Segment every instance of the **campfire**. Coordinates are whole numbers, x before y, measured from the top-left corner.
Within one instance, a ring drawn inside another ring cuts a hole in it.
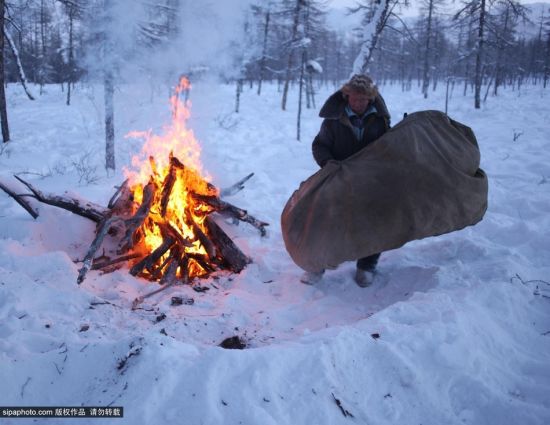
[[[39,216],[25,198],[30,196],[41,202],[63,208],[97,222],[96,236],[82,262],[77,281],[81,284],[90,268],[108,271],[128,262],[130,274],[159,282],[163,288],[178,283],[189,283],[194,277],[204,277],[219,269],[239,273],[250,260],[235,244],[213,217],[214,213],[249,223],[258,229],[263,237],[267,223],[257,220],[245,211],[223,200],[222,196],[228,196],[240,190],[252,174],[228,188],[221,191],[209,182],[210,178],[203,172],[200,160],[200,146],[193,134],[186,126],[190,111],[190,103],[180,99],[182,93],[190,89],[189,81],[183,76],[171,100],[172,121],[162,135],[134,132],[128,137],[140,137],[145,139],[142,152],[132,159],[132,168],[125,170],[127,179],[117,189],[106,208],[65,196],[55,196],[44,194],[20,177],[14,176],[32,192],[19,195],[0,182],[0,187],[35,217]],[[96,256],[107,235],[117,243],[107,248],[103,247],[103,254]]]

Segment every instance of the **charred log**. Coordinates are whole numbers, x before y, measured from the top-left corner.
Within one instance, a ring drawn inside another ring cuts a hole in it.
[[[220,260],[227,268],[236,273],[238,273],[244,269],[251,261],[236,245],[217,223],[210,217],[206,217],[205,221],[208,231],[220,254]]]
[[[173,244],[174,244],[175,240],[169,236],[166,236],[160,246],[155,249],[152,253],[148,255],[136,264],[130,269],[130,273],[134,276],[138,275],[140,273],[145,269],[152,273],[154,264],[168,251]]]
[[[170,199],[170,195],[172,191],[174,183],[175,183],[178,170],[184,170],[184,166],[177,158],[170,154],[170,164],[169,171],[163,183],[162,187],[162,191],[160,204],[161,208],[161,216],[165,218],[168,203]]]
[[[119,252],[124,252],[131,249],[135,243],[134,236],[139,227],[141,226],[147,217],[151,208],[155,192],[155,185],[151,180],[143,190],[143,198],[140,206],[133,217],[125,221],[126,228],[126,232],[119,245]]]

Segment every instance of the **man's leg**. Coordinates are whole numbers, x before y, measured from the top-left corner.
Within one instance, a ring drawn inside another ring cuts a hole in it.
[[[362,258],[357,261],[357,268],[355,278],[357,285],[363,288],[369,286],[373,282],[374,278],[374,271],[378,262],[379,258],[381,254],[379,253],[366,257]]]
[[[361,270],[364,270],[373,272],[375,269],[379,259],[381,255],[381,253],[377,253],[370,256],[365,257],[358,260],[357,261],[357,268]]]

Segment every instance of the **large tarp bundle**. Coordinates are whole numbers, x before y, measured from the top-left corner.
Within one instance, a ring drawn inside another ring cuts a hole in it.
[[[410,241],[462,229],[481,220],[487,208],[488,181],[486,175],[479,167],[480,155],[475,135],[471,129],[438,111],[421,111],[409,115],[375,142],[344,161],[330,162],[300,185],[288,201],[283,211],[281,219],[283,237],[287,250],[296,264],[305,270],[312,271],[335,267],[341,263],[399,247]]]

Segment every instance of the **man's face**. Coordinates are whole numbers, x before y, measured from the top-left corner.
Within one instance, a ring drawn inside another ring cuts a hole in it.
[[[364,113],[369,105],[370,99],[366,94],[359,93],[351,91],[348,96],[348,103],[350,107],[355,114],[360,115]]]

